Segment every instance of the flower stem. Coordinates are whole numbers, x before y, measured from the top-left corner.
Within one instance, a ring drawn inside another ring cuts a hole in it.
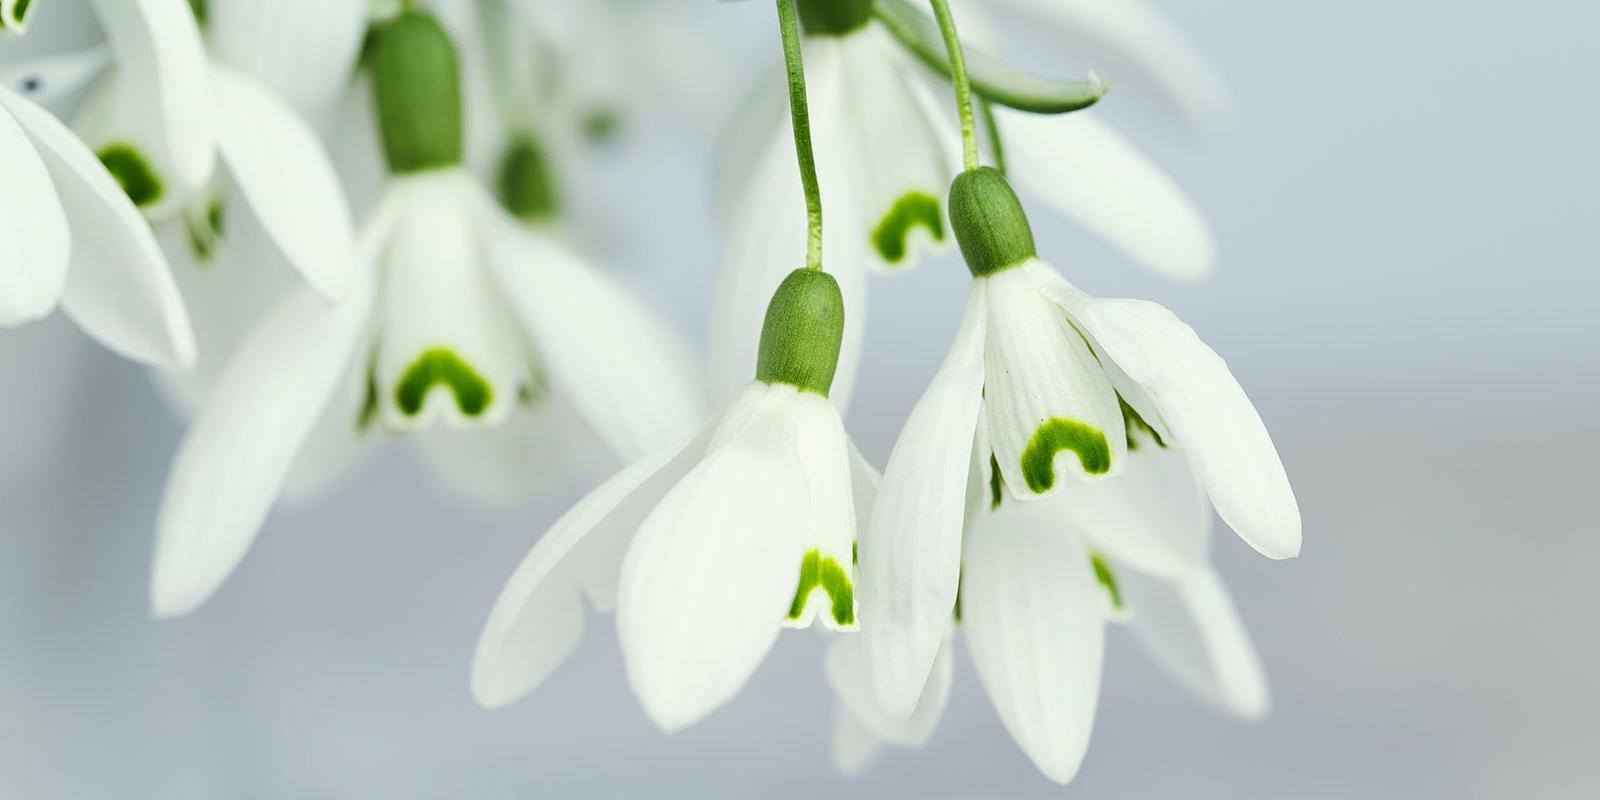
[[[807,269],[819,271],[822,267],[822,208],[811,138],[803,61],[801,52],[800,31],[796,0],[776,0],[786,65],[791,118],[801,179],[806,201],[808,221]]]
[[[947,48],[962,130],[964,163],[965,169],[972,170],[979,166],[978,145],[976,135],[970,83],[966,68],[964,55],[953,18],[949,9],[947,0],[930,0],[936,18]]]
[[[991,154],[996,169],[1003,174],[1006,172],[1006,167],[1003,142],[997,125],[992,103],[980,97],[976,101],[978,111],[983,117]]]

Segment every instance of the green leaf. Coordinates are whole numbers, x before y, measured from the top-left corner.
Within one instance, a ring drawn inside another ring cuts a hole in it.
[[[972,91],[990,102],[1029,112],[1051,114],[1070,112],[1088,107],[1099,101],[1110,86],[1092,71],[1082,80],[1058,80],[1031,75],[994,56],[963,43]],[[950,76],[948,56],[936,23],[905,0],[874,0],[874,14],[889,32],[925,64],[945,75]]]

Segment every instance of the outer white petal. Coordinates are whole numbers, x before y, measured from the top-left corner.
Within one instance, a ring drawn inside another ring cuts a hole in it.
[[[986,380],[983,413],[995,456],[1010,493],[1018,499],[1028,500],[1053,494],[1076,478],[1091,481],[1119,476],[1126,462],[1126,441],[1123,418],[1114,388],[1090,348],[1061,307],[1051,301],[1030,269],[1014,268],[974,282],[986,284],[990,318],[985,355]]]
[[[0,109],[0,187],[0,253],[0,327],[16,325],[42,317],[53,309],[60,298],[66,278],[70,249],[68,224],[49,172],[21,127],[4,109]]]
[[[1296,557],[1301,547],[1301,518],[1283,466],[1263,422],[1223,360],[1167,309],[1153,302],[1125,299],[1093,299],[1067,286],[1060,291],[1070,314],[1093,341],[1103,362],[1114,362],[1117,369],[1109,371],[1122,395],[1153,425],[1161,426],[1187,457],[1222,519],[1257,550],[1271,558]]]
[[[287,296],[237,351],[179,449],[167,483],[159,516],[151,588],[151,604],[156,617],[185,615],[207,600],[242,560],[277,497],[298,450],[349,369],[370,314],[371,292],[364,286],[333,307],[316,294],[300,289]]]
[[[986,286],[975,281],[964,316],[949,355],[907,420],[886,466],[871,520],[859,544],[863,638],[871,662],[874,685],[889,715],[903,719],[913,714],[950,623],[956,599],[961,566],[961,542],[974,431],[979,418],[984,376],[984,341],[987,316]]]
[[[229,171],[235,187],[287,262],[320,292],[335,300],[346,290],[356,270],[351,218],[340,181],[315,132],[288,107],[247,77],[221,65],[211,67],[211,76],[216,114],[219,153]]]
[[[48,108],[59,111],[55,104],[63,101],[85,88],[93,79],[102,74],[110,63],[110,50],[103,45],[96,45],[85,49],[33,58],[0,67],[0,84]]]
[[[846,708],[840,704],[835,710],[834,724],[831,740],[831,759],[836,770],[845,777],[853,777],[864,771],[881,754],[884,744],[880,738]]]
[[[805,265],[806,245],[805,211],[791,129],[784,116],[780,127],[769,130],[767,144],[737,194],[719,262],[711,319],[711,376],[715,398],[731,397],[753,378],[766,308],[779,284],[793,270]],[[867,234],[859,209],[860,178],[853,136],[847,135],[842,53],[833,37],[808,38],[805,48],[808,94],[811,100],[812,128],[820,186],[825,187],[824,266],[837,279],[847,311],[838,366],[830,397],[842,409],[848,407],[860,359],[867,307],[864,240]]]
[[[686,435],[706,418],[699,387],[700,371],[677,334],[651,309],[618,282],[554,240],[518,225],[484,197],[480,204],[481,213],[492,220],[488,237],[496,281],[548,370],[550,384],[570,398],[584,418],[623,461],[634,459]]]
[[[580,639],[583,627],[582,591],[609,593],[615,578],[599,575],[620,570],[623,553],[642,520],[703,455],[711,427],[693,442],[673,444],[630,465],[592,491],[564,515],[546,532],[519,566],[499,596],[477,644],[472,666],[472,693],[480,704],[493,708],[513,701],[540,684],[570,653]],[[596,605],[609,606],[610,597],[599,597]]]
[[[1226,122],[1232,116],[1232,106],[1225,85],[1210,63],[1186,35],[1170,23],[1152,3],[1142,0],[1012,0],[1013,4],[1035,11],[1043,17],[1056,20],[1066,28],[1082,33],[1130,58],[1151,75],[1172,102],[1195,123],[1209,125]]]
[[[51,176],[72,232],[71,258],[63,298],[64,309],[93,337],[122,355],[172,370],[192,364],[196,353],[193,334],[180,297],[150,228],[119,186],[77,137],[45,110],[1,87],[0,102],[24,129]]]
[[[901,719],[889,714],[880,703],[872,684],[871,671],[866,650],[858,635],[839,638],[829,646],[825,659],[826,676],[844,711],[857,720],[878,739],[904,748],[920,748],[931,737],[944,713],[952,683],[952,637],[947,636],[936,657],[925,688],[914,712],[909,718]]]
[[[486,238],[471,208],[476,199],[474,178],[459,169],[396,178],[391,189],[400,210],[383,259],[383,297],[375,379],[384,426],[394,430],[416,430],[441,421],[453,427],[495,426],[517,407],[519,395],[534,383],[535,363],[489,269]]]
[[[190,191],[200,190],[210,178],[214,160],[214,139],[206,52],[192,11],[186,0],[90,0],[104,27],[115,60],[117,73],[111,106],[92,128],[96,134],[90,137],[97,144],[105,144],[109,136],[128,136],[154,150],[154,159],[169,168],[174,178]]]
[[[1214,571],[1206,567],[1176,581],[1159,580],[1127,569],[1118,573],[1119,584],[1132,614],[1132,631],[1154,660],[1178,682],[1206,702],[1244,719],[1258,719],[1266,715],[1269,703],[1265,676],[1259,659],[1226,588]]]
[[[324,123],[349,84],[366,27],[371,3],[365,0],[208,0],[206,34],[214,58],[256,78],[315,125]]]
[[[955,169],[946,140],[941,139],[946,123],[925,113],[916,94],[927,91],[900,45],[880,25],[870,25],[840,40],[845,57],[845,84],[850,103],[845,113],[860,151],[864,193],[859,211],[873,257],[866,260],[869,265],[893,271],[913,268],[924,252],[950,240],[945,221],[945,197]]]
[[[1056,502],[1059,511],[1071,519],[1093,547],[1116,560],[1150,573],[1163,576],[1178,576],[1205,565],[1209,549],[1212,523],[1211,508],[1187,460],[1179,450],[1158,447],[1154,442],[1141,442],[1139,451],[1129,454],[1127,469],[1118,479],[1069,487]]]
[[[1089,554],[1045,503],[1005,503],[995,513],[983,515],[969,530],[962,581],[962,626],[978,676],[1010,734],[1049,779],[1065,784],[1074,777],[1087,748],[1098,699],[1108,604],[1092,569]]]
[[[1034,196],[1104,240],[1135,262],[1176,280],[1193,281],[1208,276],[1216,261],[1216,243],[1207,221],[1182,188],[1157,165],[1091,113],[1036,115],[997,106],[993,107],[1005,146],[1009,175],[1020,191]]]
[[[631,685],[651,719],[668,732],[690,725],[734,696],[754,672],[777,637],[796,588],[797,567],[804,551],[805,477],[795,451],[794,426],[782,407],[760,414],[689,473],[646,518],[624,560],[619,587],[617,626]]]

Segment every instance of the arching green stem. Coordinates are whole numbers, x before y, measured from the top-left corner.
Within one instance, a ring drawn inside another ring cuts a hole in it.
[[[1002,138],[998,128],[992,104],[980,96],[975,100],[978,111],[983,118],[994,166],[1002,175],[1007,172]]]
[[[805,195],[808,219],[807,269],[819,271],[822,267],[822,208],[811,138],[798,14],[795,0],[776,0],[786,65],[792,124],[802,184]]]
[[[962,130],[964,161],[964,169],[971,170],[979,166],[978,145],[976,137],[971,88],[961,44],[947,0],[930,0],[934,13],[947,48]]]

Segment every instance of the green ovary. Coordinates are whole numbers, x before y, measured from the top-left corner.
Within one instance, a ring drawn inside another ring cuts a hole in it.
[[[444,348],[433,348],[424,352],[405,372],[395,388],[395,399],[400,409],[408,416],[414,416],[421,411],[428,395],[434,386],[441,384],[449,387],[461,412],[468,417],[480,416],[490,403],[493,395],[492,388],[485,378],[451,350]]]
[[[136,206],[143,208],[157,203],[165,192],[163,182],[138,149],[126,143],[115,143],[107,146],[97,153],[100,160]]]
[[[925,227],[936,241],[942,241],[944,237],[944,227],[939,200],[932,195],[922,192],[910,192],[897,199],[872,232],[871,239],[876,250],[889,264],[898,263],[904,259],[908,249],[907,244],[912,228],[918,225]]]
[[[803,613],[810,595],[819,588],[826,592],[831,602],[831,616],[836,625],[843,627],[852,626],[856,623],[852,581],[848,573],[835,558],[822,556],[818,550],[813,549],[806,553],[802,562],[798,587],[787,617],[791,620],[798,620]]]
[[[1054,460],[1057,453],[1066,450],[1075,452],[1085,473],[1095,475],[1105,474],[1111,467],[1110,448],[1103,432],[1081,422],[1058,417],[1047,421],[1036,430],[1021,456],[1021,465],[1024,479],[1030,490],[1036,494],[1045,493],[1053,487],[1055,480]]]

